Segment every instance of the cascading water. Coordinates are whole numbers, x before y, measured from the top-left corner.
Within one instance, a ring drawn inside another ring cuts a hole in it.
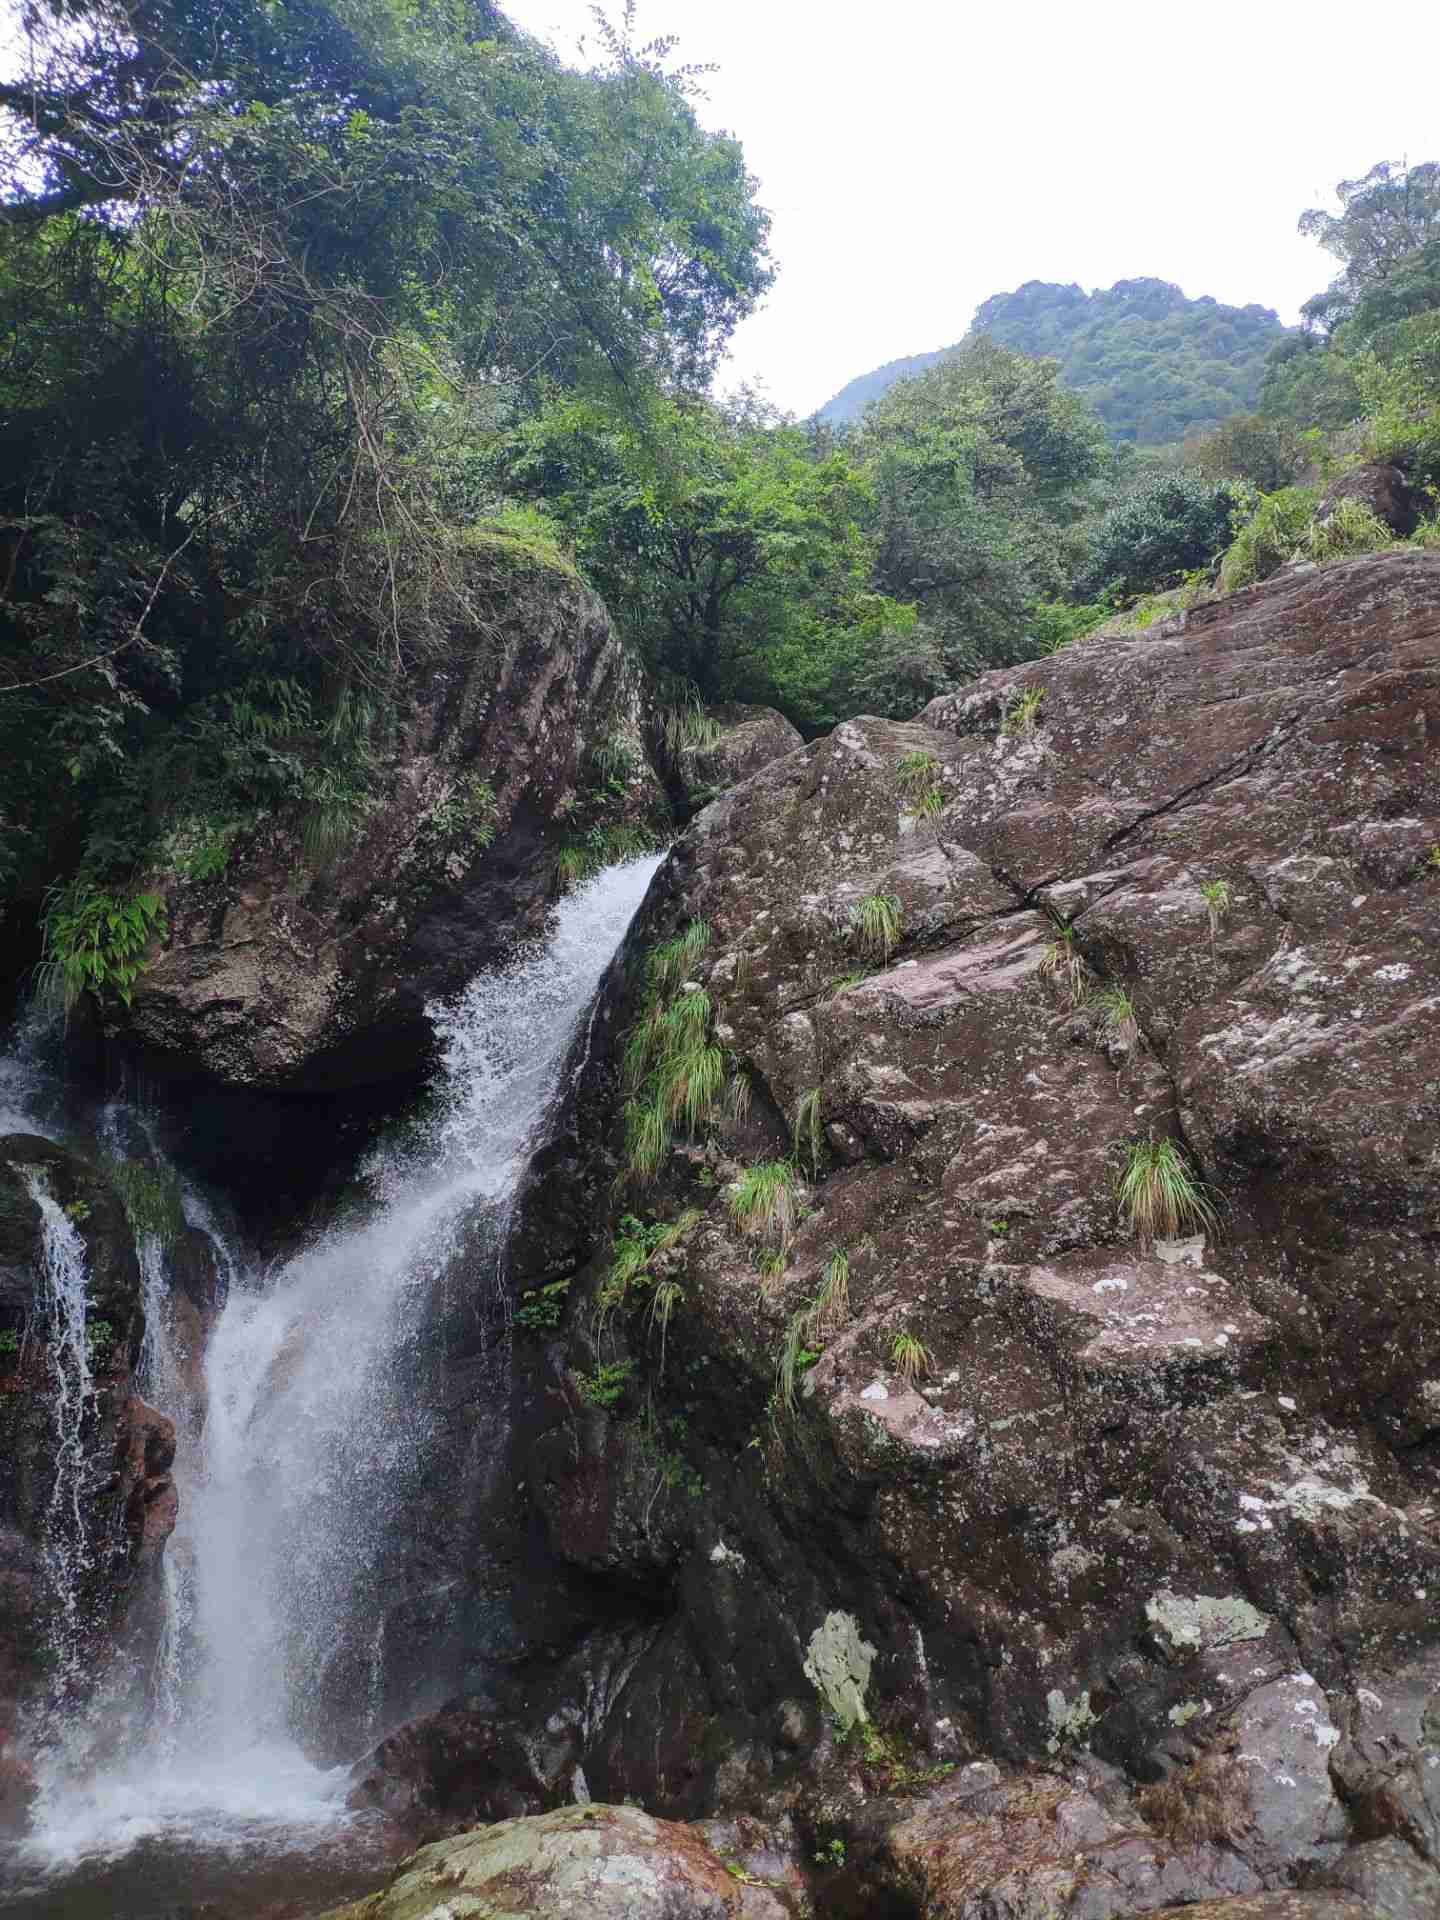
[[[42,1217],[42,1283],[39,1320],[50,1350],[54,1480],[45,1520],[47,1573],[61,1606],[53,1628],[56,1676],[61,1692],[73,1692],[82,1655],[80,1598],[88,1568],[85,1510],[86,1451],[84,1429],[94,1398],[87,1310],[87,1266],[85,1245],[77,1228],[36,1173],[26,1183]]]
[[[507,968],[477,979],[453,1005],[432,1010],[444,1058],[427,1117],[373,1157],[365,1172],[377,1203],[360,1222],[339,1225],[272,1272],[257,1271],[235,1256],[197,1200],[186,1198],[187,1219],[214,1237],[229,1288],[205,1354],[203,1443],[186,1415],[194,1377],[176,1338],[157,1245],[143,1247],[150,1325],[141,1386],[180,1426],[181,1521],[168,1548],[172,1616],[159,1656],[153,1725],[123,1760],[77,1777],[57,1765],[43,1781],[29,1857],[48,1868],[117,1854],[157,1834],[212,1850],[299,1843],[341,1821],[346,1772],[311,1756],[351,1757],[382,1729],[384,1656],[405,1504],[434,1445],[444,1439],[443,1408],[416,1402],[436,1317],[495,1306],[509,1212],[520,1174],[551,1101],[575,1026],[644,894],[656,861],[613,868],[560,905],[551,939]],[[349,1752],[327,1724],[328,1703],[350,1689]],[[488,1384],[498,1409],[503,1403],[503,1353]]]

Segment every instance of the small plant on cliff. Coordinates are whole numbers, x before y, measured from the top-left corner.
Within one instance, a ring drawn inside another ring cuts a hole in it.
[[[863,982],[870,977],[870,970],[862,969],[837,977],[831,981],[828,990],[827,997],[832,999],[837,997]]]
[[[1202,883],[1200,891],[1206,907],[1213,964],[1215,958],[1215,941],[1220,923],[1231,908],[1232,900],[1229,883],[1222,878]]]
[[[654,1179],[666,1162],[677,1127],[693,1137],[714,1116],[726,1081],[726,1059],[709,1035],[714,1010],[708,992],[688,976],[709,943],[709,929],[701,922],[692,922],[683,933],[653,949],[647,961],[648,992],[642,1012],[627,1038],[623,1056],[623,1081],[632,1096],[626,1107],[626,1174],[645,1183]]]
[[[587,1406],[608,1410],[618,1405],[624,1398],[634,1370],[634,1361],[600,1362],[591,1374],[577,1373],[572,1376],[582,1399]]]
[[[822,1147],[822,1117],[823,1089],[816,1086],[801,1096],[797,1104],[792,1136],[795,1158],[808,1157],[811,1175],[818,1171]]]
[[[1440,843],[1431,848],[1427,864],[1431,870],[1440,870]]]
[[[891,1346],[891,1362],[907,1385],[912,1386],[931,1369],[932,1357],[929,1351],[917,1336],[902,1330],[894,1335]]]
[[[709,946],[710,936],[709,924],[693,919],[680,934],[652,949],[647,962],[648,976],[653,987],[662,994],[672,992],[686,979]]]
[[[933,752],[926,750],[914,750],[903,755],[897,767],[897,780],[904,792],[912,795],[928,788],[940,773],[940,761]]]
[[[12,1328],[0,1330],[0,1354],[13,1354],[18,1353],[20,1345],[20,1336],[18,1330]]]
[[[1099,991],[1094,997],[1093,1005],[1098,1023],[1103,1034],[1115,1047],[1128,1050],[1136,1044],[1139,1034],[1137,1011],[1133,998],[1123,986],[1113,985]]]
[[[514,1313],[515,1323],[526,1331],[537,1335],[557,1329],[562,1321],[565,1302],[571,1287],[571,1276],[566,1276],[533,1289],[525,1290]]]
[[[1002,735],[1013,737],[1031,735],[1036,729],[1045,694],[1045,688],[1037,686],[1018,691],[1008,705],[1001,727]]]
[[[821,1284],[814,1301],[816,1331],[822,1334],[831,1331],[844,1322],[849,1312],[850,1265],[848,1254],[842,1249],[836,1249],[822,1270]]]
[[[145,952],[153,939],[165,939],[169,926],[162,896],[144,891],[125,897],[98,890],[77,879],[67,889],[53,891],[43,924],[44,953],[37,973],[37,990],[47,1004],[70,1012],[85,992],[98,996],[112,990],[127,1007],[144,964]]]
[[[703,752],[713,749],[724,738],[725,730],[722,724],[706,714],[698,693],[664,710],[661,720],[661,728],[666,748],[672,758],[678,758],[686,749]]]
[[[784,1248],[793,1236],[798,1216],[799,1196],[796,1170],[790,1162],[774,1161],[758,1164],[745,1170],[730,1192],[729,1207],[732,1219],[741,1232],[755,1238],[777,1241]]]
[[[1051,939],[1042,951],[1039,968],[1042,975],[1055,981],[1071,1004],[1078,1005],[1085,1000],[1087,987],[1087,967],[1082,955],[1075,948],[1074,927],[1064,921],[1055,924]]]
[[[1131,1229],[1144,1245],[1158,1238],[1174,1238],[1189,1230],[1206,1232],[1218,1225],[1218,1214],[1202,1183],[1195,1178],[1183,1152],[1174,1141],[1164,1136],[1130,1143],[1125,1149],[1122,1168],[1117,1183],[1117,1199]]]
[[[886,961],[899,941],[901,925],[901,905],[896,895],[878,891],[862,898],[851,911],[850,922],[852,933],[861,949],[870,958]]]
[[[676,1308],[684,1300],[684,1291],[677,1281],[667,1279],[658,1282],[655,1287],[648,1318],[652,1333],[657,1327],[660,1335],[660,1368],[663,1373],[664,1367],[666,1337],[670,1321]]]
[[[903,803],[910,813],[920,818],[933,818],[943,811],[945,800],[944,788],[940,778],[941,766],[937,756],[928,750],[915,750],[904,755],[897,766],[897,779],[903,798]]]
[[[776,1402],[779,1409],[791,1417],[795,1413],[797,1391],[801,1379],[820,1357],[821,1349],[816,1342],[814,1302],[807,1304],[793,1315],[787,1324],[776,1369]]]

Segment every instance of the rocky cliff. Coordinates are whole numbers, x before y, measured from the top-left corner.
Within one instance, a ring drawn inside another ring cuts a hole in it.
[[[1440,1899],[1440,1147],[1440,558],[1409,553],[1290,574],[1132,639],[1100,640],[985,678],[906,725],[860,719],[766,767],[703,811],[662,871],[601,1000],[567,1130],[539,1164],[516,1251],[518,1289],[565,1307],[555,1332],[533,1311],[520,1366],[522,1476],[548,1537],[548,1582],[605,1623],[526,1694],[525,1790],[506,1812],[568,1796],[577,1764],[591,1793],[673,1817],[738,1809],[799,1822],[838,1912],[1118,1914],[1325,1879],[1398,1914]],[[626,1038],[659,1018],[690,1025],[717,1065],[648,1150],[621,1083]],[[395,1768],[425,1800],[415,1739]]]
[[[429,1043],[424,1006],[540,931],[554,886],[553,847],[584,786],[590,756],[608,742],[634,747],[618,813],[659,822],[669,816],[640,750],[640,685],[599,599],[575,577],[555,567],[512,558],[489,591],[490,617],[417,666],[375,772],[367,811],[337,846],[305,847],[304,822],[278,820],[236,845],[221,873],[201,879],[166,875],[168,937],[150,957],[131,1004],[107,1003],[104,1022],[112,1045],[152,1076],[238,1088],[325,1093],[413,1077]]]

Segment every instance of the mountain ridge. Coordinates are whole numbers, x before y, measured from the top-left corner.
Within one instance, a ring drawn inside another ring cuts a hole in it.
[[[951,346],[894,359],[851,380],[817,411],[815,418],[835,426],[854,424],[868,405],[898,380],[926,370],[983,334],[1015,350],[1055,357],[1061,364],[1061,384],[1088,395],[1113,439],[1144,445],[1166,444],[1254,407],[1269,350],[1295,330],[1284,327],[1275,311],[1254,302],[1237,308],[1205,295],[1189,298],[1175,283],[1141,276],[1087,292],[1077,284],[1034,280],[980,303],[963,338]]]

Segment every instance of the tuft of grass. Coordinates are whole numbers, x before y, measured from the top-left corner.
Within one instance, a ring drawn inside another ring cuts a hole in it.
[[[657,1283],[652,1297],[648,1320],[652,1334],[658,1328],[660,1336],[660,1371],[664,1369],[666,1338],[670,1321],[676,1308],[684,1300],[684,1290],[677,1281],[666,1279]]]
[[[773,1161],[758,1164],[745,1170],[731,1192],[728,1204],[732,1219],[741,1232],[755,1238],[778,1241],[782,1248],[789,1245],[797,1223],[799,1199],[796,1172],[791,1162]]]
[[[850,918],[851,930],[860,948],[868,957],[886,962],[899,940],[901,927],[901,905],[896,895],[878,891],[862,898],[852,910]]]
[[[753,1101],[753,1083],[746,1069],[736,1066],[733,1070],[727,1085],[725,1103],[726,1113],[733,1123],[740,1124],[749,1116]]]
[[[1013,737],[1032,734],[1036,728],[1046,691],[1044,687],[1036,686],[1017,692],[1008,706],[1001,725],[1001,735]]]
[[[903,755],[897,767],[896,777],[907,809],[919,818],[933,818],[944,810],[945,796],[941,775],[941,763],[935,754],[927,750],[914,750]]]
[[[1428,858],[1427,864],[1431,870],[1440,870],[1440,843],[1431,848]]]
[[[799,1160],[803,1155],[808,1156],[811,1175],[818,1171],[822,1147],[822,1113],[823,1089],[816,1086],[803,1094],[797,1103],[792,1135],[794,1156]]]
[[[1098,991],[1091,1003],[1102,1032],[1118,1047],[1129,1049],[1135,1045],[1140,1035],[1136,1005],[1131,995],[1123,986],[1113,985]]]
[[[1074,928],[1068,923],[1056,923],[1052,938],[1044,948],[1039,965],[1040,974],[1057,982],[1070,1005],[1080,1005],[1086,997],[1088,976],[1086,963],[1074,944]]]
[[[1218,1224],[1218,1211],[1193,1173],[1183,1152],[1172,1139],[1163,1136],[1130,1143],[1124,1150],[1124,1160],[1117,1184],[1117,1196],[1130,1228],[1144,1245],[1159,1237],[1175,1238],[1187,1231],[1212,1231]]]
[[[849,1314],[849,1300],[850,1265],[848,1254],[842,1249],[835,1249],[822,1270],[821,1284],[814,1301],[814,1323],[817,1332],[823,1334],[841,1325]]]
[[[656,991],[662,994],[676,991],[691,973],[708,947],[711,935],[708,925],[702,921],[690,921],[682,933],[652,949],[647,964],[649,982]]]
[[[912,1386],[931,1369],[932,1355],[917,1336],[902,1330],[894,1335],[891,1346],[891,1362],[906,1384]]]
[[[724,738],[725,728],[704,712],[698,693],[664,710],[661,720],[661,729],[666,747],[672,758],[677,758],[687,749],[703,752],[714,748]]]
[[[762,1285],[762,1290],[766,1290],[784,1275],[789,1263],[788,1251],[782,1249],[767,1248],[761,1251],[756,1262]]]

